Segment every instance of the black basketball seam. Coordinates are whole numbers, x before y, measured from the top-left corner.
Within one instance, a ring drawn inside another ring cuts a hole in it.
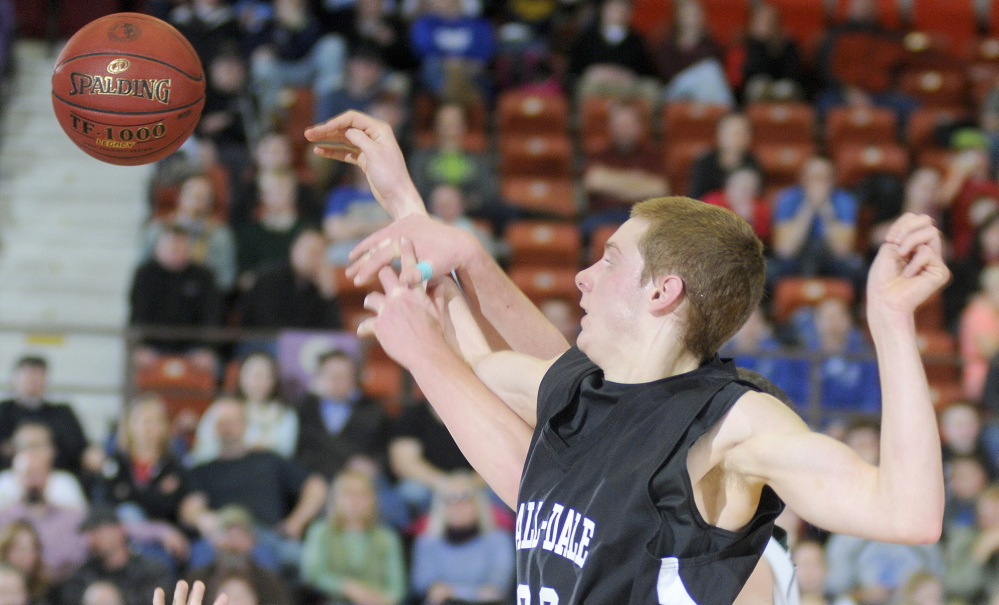
[[[191,81],[200,82],[204,79],[204,75],[196,77],[191,75],[175,66],[160,60],[148,56],[126,53],[97,52],[79,55],[67,59],[54,68],[56,72],[63,66],[74,60],[104,55],[123,57],[139,58],[166,66],[189,78]]]
[[[84,110],[91,111],[98,113],[116,115],[146,115],[166,113],[191,107],[205,100],[205,95],[203,94],[198,99],[191,103],[181,106],[169,107],[155,111],[148,111],[132,112],[98,109],[77,104],[65,100],[53,91],[52,96],[67,105],[73,107]]]
[[[176,27],[166,21],[141,13],[119,13],[119,15],[127,15],[131,18],[136,18],[145,22],[154,24],[158,26],[166,25],[168,27],[162,28],[183,43],[191,53],[192,56],[197,59],[200,65],[201,60],[193,46],[183,33],[176,29]]]
[[[118,13],[115,15],[108,15],[108,17],[122,17],[126,16],[159,26],[182,43],[186,49],[197,62],[203,68],[200,58],[193,46],[188,39],[171,24],[163,20],[141,13],[127,13]],[[67,59],[55,67],[57,68],[73,59]],[[184,72],[178,69],[177,71]]]

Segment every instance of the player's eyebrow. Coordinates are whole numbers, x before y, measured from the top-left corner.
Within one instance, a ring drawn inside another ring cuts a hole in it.
[[[604,247],[605,251],[609,251],[613,250],[619,254],[621,253],[621,251],[619,247],[616,243],[612,242],[607,242]]]

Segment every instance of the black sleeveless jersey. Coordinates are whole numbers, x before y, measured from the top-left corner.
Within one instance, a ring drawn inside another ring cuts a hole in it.
[[[682,605],[730,605],[755,567],[770,538],[774,521],[784,506],[773,491],[765,487],[754,519],[742,530],[733,532],[710,526],[698,513],[686,464],[688,449],[710,429],[750,387],[739,383],[734,363],[716,358],[691,372],[627,389],[604,420],[568,447],[553,427],[553,418],[578,401],[581,381],[602,371],[575,347],[558,359],[541,382],[538,400],[538,419],[520,485],[515,535],[517,552],[517,605],[614,605],[637,604]]]

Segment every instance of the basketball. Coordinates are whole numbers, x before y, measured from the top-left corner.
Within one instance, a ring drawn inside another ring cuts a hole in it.
[[[135,13],[118,13],[94,20],[74,34],[58,56],[52,78],[52,100],[58,121],[71,140],[83,151],[100,160],[113,164],[130,166],[154,162],[172,153],[190,136],[198,123],[205,99],[206,82],[201,63],[194,49],[181,33],[164,21],[151,16]]]

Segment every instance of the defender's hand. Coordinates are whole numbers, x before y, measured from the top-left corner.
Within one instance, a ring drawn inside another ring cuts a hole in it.
[[[427,214],[422,200],[410,178],[401,149],[389,124],[357,111],[347,111],[320,125],[312,126],[305,131],[305,138],[317,144],[313,151],[318,155],[355,164],[365,172],[373,193],[378,201],[395,220],[416,213]]]
[[[941,234],[929,216],[906,213],[894,222],[888,231],[885,242],[880,248],[868,276],[867,294],[870,308],[911,313],[950,280],[950,272],[942,258]]]
[[[359,243],[350,254],[351,265],[346,269],[346,276],[359,284],[368,282],[384,267],[400,256],[400,251],[396,242],[404,238],[412,242],[417,257],[423,262],[428,262],[435,276],[443,276],[464,265],[479,252],[484,252],[476,238],[465,230],[447,225],[436,219],[421,215],[411,215],[379,230]],[[402,284],[410,286],[420,283],[421,276],[418,270],[403,270],[399,277]]]

